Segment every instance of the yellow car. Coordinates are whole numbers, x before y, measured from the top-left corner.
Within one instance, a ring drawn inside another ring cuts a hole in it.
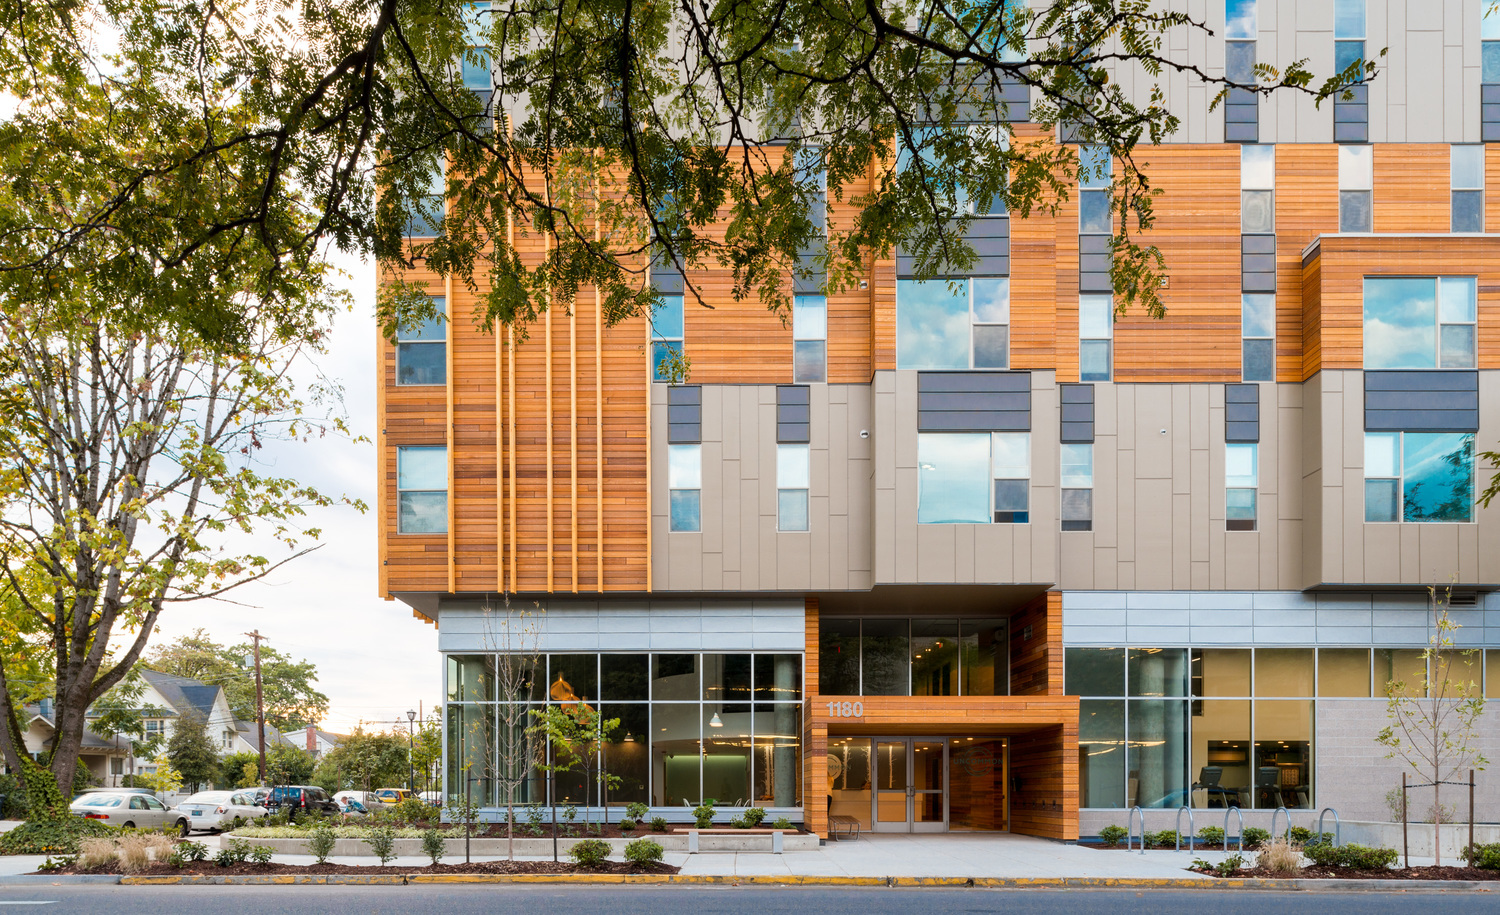
[[[373,796],[375,800],[384,805],[393,806],[408,798],[415,796],[406,789],[388,788],[386,789],[379,789],[373,792]]]

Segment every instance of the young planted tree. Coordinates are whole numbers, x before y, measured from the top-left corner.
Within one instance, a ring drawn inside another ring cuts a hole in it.
[[[1455,648],[1453,635],[1460,626],[1449,615],[1450,588],[1440,596],[1436,587],[1429,587],[1429,610],[1433,626],[1428,645],[1423,651],[1424,671],[1418,684],[1396,679],[1386,683],[1389,723],[1376,737],[1377,742],[1388,749],[1387,758],[1402,760],[1421,779],[1429,780],[1432,788],[1435,864],[1441,866],[1442,784],[1469,768],[1484,769],[1488,761],[1477,747],[1476,736],[1485,701],[1474,666],[1475,650]]]
[[[566,704],[550,704],[543,709],[530,712],[535,722],[531,729],[545,737],[551,749],[550,759],[542,765],[545,770],[555,773],[581,771],[584,779],[586,809],[589,804],[590,786],[598,786],[597,798],[602,802],[602,791],[618,786],[622,779],[608,773],[604,766],[602,750],[606,743],[613,742],[620,725],[619,718],[606,719],[595,709],[583,701]],[[590,821],[585,812],[585,826]]]
[[[514,861],[515,804],[519,793],[534,777],[534,773],[545,761],[545,742],[529,726],[531,705],[538,697],[539,675],[539,607],[515,608],[506,594],[500,619],[490,621],[491,608],[486,606],[486,638],[494,638],[498,652],[495,670],[495,683],[498,700],[498,733],[494,742],[495,764],[491,770],[502,792],[506,809],[507,857]],[[499,624],[498,636],[492,624]]]

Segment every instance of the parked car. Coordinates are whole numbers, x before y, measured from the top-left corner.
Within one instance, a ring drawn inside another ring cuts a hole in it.
[[[108,791],[87,793],[71,803],[70,811],[73,815],[87,819],[96,820],[115,827],[172,828],[186,836],[190,826],[186,816],[168,808],[153,796],[125,791]]]
[[[433,807],[442,807],[442,802],[441,793],[437,791],[422,792],[418,795],[424,802]]]
[[[294,817],[300,812],[321,812],[329,814],[337,814],[341,812],[340,807],[322,788],[315,786],[276,786],[270,790],[265,806],[272,813],[286,811]]]
[[[339,804],[341,812],[346,816],[367,816],[370,810],[359,800],[353,797],[343,797],[335,796],[335,801]]]
[[[197,793],[180,802],[174,809],[188,819],[190,831],[207,831],[218,832],[266,814],[268,809],[254,803],[254,794],[248,790],[239,792],[223,791],[206,791]]]
[[[393,806],[408,798],[413,797],[412,793],[406,789],[392,788],[384,788],[373,791],[375,802],[389,806]]]

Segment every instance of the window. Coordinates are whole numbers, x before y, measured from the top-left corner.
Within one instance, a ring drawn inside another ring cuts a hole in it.
[[[1226,0],[1226,21],[1225,36],[1229,39],[1244,39],[1253,40],[1257,38],[1256,0]]]
[[[145,720],[145,730],[149,733],[161,733],[164,729],[164,721],[157,719]]]
[[[397,452],[398,534],[431,534],[446,533],[448,529],[448,467],[446,446],[423,446],[419,447],[398,447]]]
[[[684,297],[680,295],[663,295],[652,315],[652,362],[655,381],[664,382],[680,381],[680,360],[683,353],[684,327]]]
[[[1090,531],[1092,527],[1093,443],[1064,443],[1060,445],[1061,459],[1061,531]]]
[[[1252,531],[1257,530],[1258,445],[1254,443],[1227,443],[1225,448],[1226,498],[1226,531]]]
[[[793,381],[799,383],[826,381],[827,301],[824,295],[798,295],[793,297]]]
[[[1372,232],[1372,206],[1373,170],[1372,147],[1365,145],[1345,145],[1339,147],[1339,207],[1341,232]]]
[[[1335,68],[1339,73],[1364,57],[1364,40],[1366,36],[1366,8],[1365,0],[1335,0],[1334,25],[1335,49]]]
[[[1110,381],[1112,374],[1112,331],[1114,308],[1111,295],[1084,295],[1080,297],[1079,320],[1080,344],[1079,356],[1080,382]]]
[[[904,279],[897,280],[897,361],[899,369],[1008,369],[1009,319],[1009,277],[976,277],[968,279],[923,281]]]
[[[1481,84],[1500,84],[1500,9],[1496,9],[1492,3],[1482,3],[1481,35]]]
[[[397,329],[397,385],[440,385],[446,383],[446,338],[444,317],[445,299],[440,296],[432,296],[434,315],[415,326]]]
[[[1247,382],[1256,381],[1273,381],[1275,369],[1275,294],[1245,293],[1242,297],[1242,380]]]
[[[1029,519],[1029,433],[922,433],[918,435],[918,523],[1027,523]]]
[[[669,444],[669,489],[670,513],[669,530],[677,532],[697,532],[701,530],[701,499],[702,475],[701,444]]]
[[[1370,522],[1467,522],[1472,520],[1474,441],[1473,433],[1366,432],[1365,437],[1365,521]]]
[[[468,47],[463,59],[462,72],[464,86],[469,89],[487,91],[492,88],[491,80],[490,57],[487,45],[487,36],[490,25],[491,2],[470,2],[465,5],[464,14],[465,30]]]
[[[985,523],[989,522],[990,456],[990,435],[982,433],[925,434],[918,433],[918,523]]]
[[[1476,304],[1477,282],[1476,277],[1365,277],[1363,292],[1364,369],[1392,369],[1473,368],[1476,364]]]
[[[1029,519],[1029,481],[1030,475],[1029,432],[998,432],[992,434],[992,452],[994,491],[993,517],[995,523],[1027,523]]]
[[[780,443],[777,447],[778,527],[779,531],[803,532],[809,529],[810,446],[806,444],[794,444]]]
[[[1451,146],[1450,164],[1451,212],[1451,232],[1484,232],[1484,146],[1471,144]]]
[[[819,623],[819,692],[826,696],[894,695],[899,696],[969,695],[996,696],[1009,695],[1009,627],[1006,619],[903,618],[845,619],[824,617]]]
[[[1242,234],[1270,234],[1275,232],[1274,208],[1275,147],[1271,145],[1243,145],[1241,149]]]
[[[1110,184],[1111,186],[1112,159],[1107,147],[1096,145],[1084,145],[1079,147],[1079,235],[1099,234],[1112,235]]]
[[[428,173],[428,188],[414,200],[416,207],[409,213],[405,234],[410,237],[433,237],[438,236],[445,210],[445,160],[440,156]]]

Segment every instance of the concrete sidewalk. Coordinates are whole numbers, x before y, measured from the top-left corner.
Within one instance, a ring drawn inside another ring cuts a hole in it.
[[[1195,857],[1217,863],[1227,856],[1226,852],[1153,850],[1144,853],[1100,849],[1011,834],[949,834],[915,836],[865,835],[856,840],[831,841],[814,851],[789,852],[780,855],[761,853],[666,853],[664,861],[682,868],[681,873],[688,876],[769,877],[971,878],[980,879],[1048,878],[1213,880],[1187,870]],[[0,878],[31,873],[45,860],[45,856],[0,856]],[[372,856],[338,856],[329,858],[330,863],[368,866],[378,863]],[[390,866],[420,869],[430,863],[426,857],[400,856]],[[315,863],[312,856],[277,854],[275,862],[302,865]],[[212,855],[221,846],[221,836],[195,835],[191,838],[208,846]],[[504,856],[474,855],[472,861],[504,861]],[[1412,857],[1412,865],[1431,865],[1432,860]],[[517,856],[521,860],[551,860],[550,856]],[[462,855],[444,857],[444,864],[462,860]]]

